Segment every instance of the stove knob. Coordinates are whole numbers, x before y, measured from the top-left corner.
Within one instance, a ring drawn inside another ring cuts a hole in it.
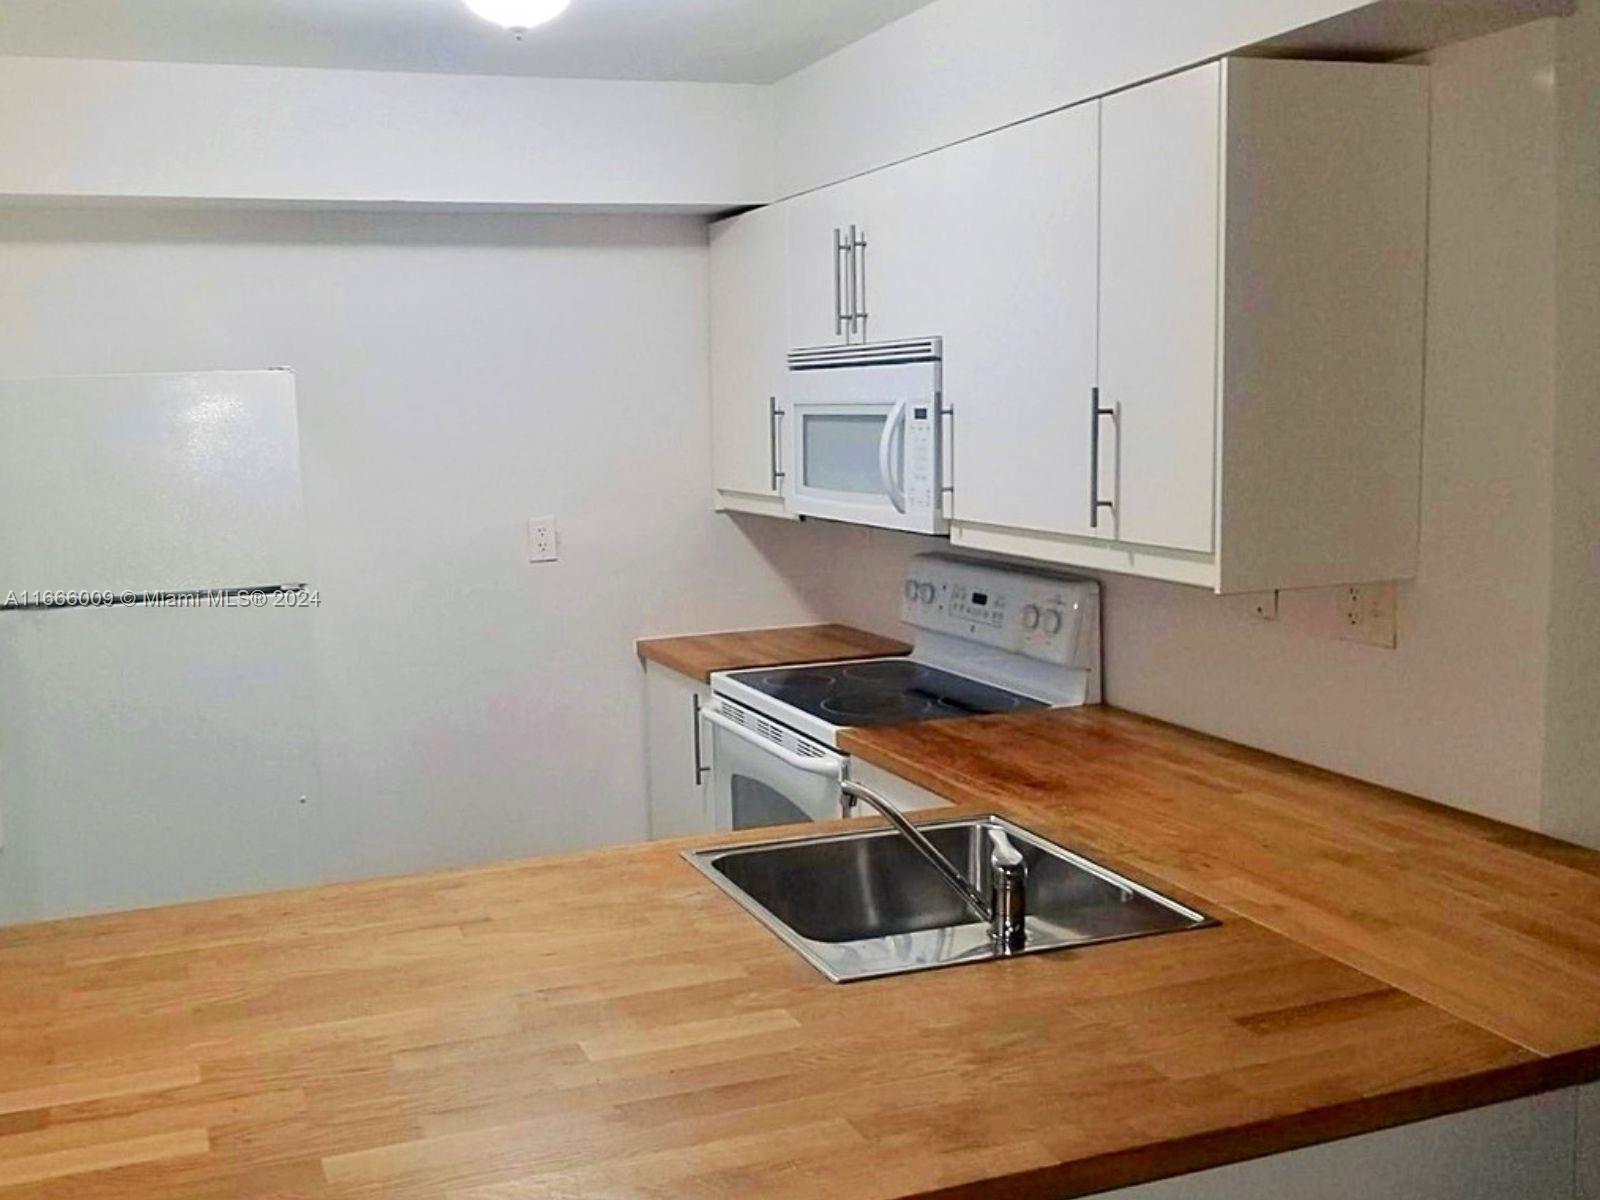
[[[904,586],[904,593],[907,600],[913,602],[917,600],[919,592],[919,587],[917,581],[911,579],[907,579]]]
[[[936,591],[933,583],[921,583],[919,593],[921,601],[926,604],[930,604],[934,602]]]
[[[1054,636],[1061,631],[1063,622],[1062,615],[1058,610],[1053,609],[1044,613],[1043,620],[1044,632],[1049,636]]]
[[[1035,629],[1040,625],[1041,613],[1039,607],[1030,603],[1023,609],[1022,620],[1024,627],[1030,630]]]

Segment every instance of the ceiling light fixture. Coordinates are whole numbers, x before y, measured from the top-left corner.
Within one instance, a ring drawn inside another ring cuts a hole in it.
[[[463,0],[467,7],[477,15],[509,30],[519,38],[528,31],[557,17],[568,7],[570,0]]]

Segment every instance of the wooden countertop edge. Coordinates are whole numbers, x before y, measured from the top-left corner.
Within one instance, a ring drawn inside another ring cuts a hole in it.
[[[650,637],[635,640],[635,654],[643,661],[651,662],[705,684],[715,671],[789,666],[864,658],[897,657],[911,653],[912,647],[905,642],[839,623],[823,623]]]
[[[1528,1061],[1484,1072],[1310,1110],[1293,1116],[1253,1123],[917,1194],[905,1200],[1064,1200],[1144,1184],[1265,1157],[1587,1083],[1600,1077],[1600,1047]]]

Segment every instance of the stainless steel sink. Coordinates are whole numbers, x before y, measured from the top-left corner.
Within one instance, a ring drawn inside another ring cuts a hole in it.
[[[825,975],[836,983],[997,958],[987,925],[976,919],[949,885],[907,839],[893,829],[877,827],[868,830],[685,852],[685,858]],[[1206,916],[1051,843],[999,817],[989,816],[919,824],[920,831],[982,892],[989,888],[989,827],[1004,829],[1024,857],[1028,890],[1025,954],[1190,929],[1215,923]]]

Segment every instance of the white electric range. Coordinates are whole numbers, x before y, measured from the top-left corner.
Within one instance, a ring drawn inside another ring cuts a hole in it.
[[[718,829],[740,829],[837,818],[848,814],[840,784],[852,777],[885,791],[884,778],[862,779],[838,744],[842,730],[1094,703],[1101,697],[1100,591],[1097,582],[1046,571],[976,562],[942,554],[913,558],[904,581],[902,619],[918,631],[911,656],[717,673],[712,678],[713,699],[701,712],[711,729],[714,820]],[[889,785],[886,799],[904,809],[937,803],[930,793]]]

